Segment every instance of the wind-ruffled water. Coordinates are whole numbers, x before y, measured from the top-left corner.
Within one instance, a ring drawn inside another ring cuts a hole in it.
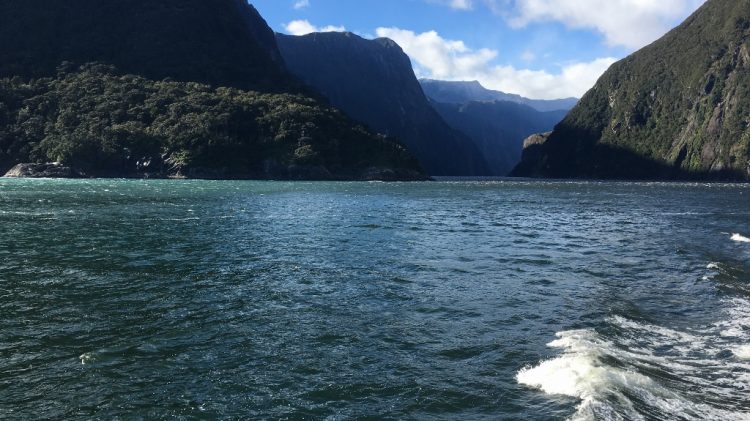
[[[0,419],[108,419],[199,418],[345,419],[363,417],[397,419],[750,420],[750,185],[549,182],[312,183],[202,181],[0,180]]]

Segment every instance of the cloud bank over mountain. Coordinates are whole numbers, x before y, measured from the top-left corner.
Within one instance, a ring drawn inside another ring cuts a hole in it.
[[[611,57],[597,59],[591,62],[569,63],[562,65],[557,73],[540,70],[520,69],[513,66],[495,64],[500,52],[490,49],[471,49],[463,41],[445,39],[434,31],[419,33],[398,28],[377,28],[377,36],[390,38],[397,42],[411,58],[418,77],[453,81],[476,80],[486,87],[491,89],[515,93],[534,99],[552,99],[572,97],[581,97],[616,59]]]

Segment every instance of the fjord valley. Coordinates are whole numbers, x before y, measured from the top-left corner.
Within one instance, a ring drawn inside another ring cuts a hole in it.
[[[750,87],[750,0],[510,0],[0,0],[0,176],[0,363],[0,420],[183,419],[401,420],[750,421]]]
[[[420,164],[397,142],[374,133],[332,107],[287,72],[273,33],[254,8],[243,0],[147,2],[136,0],[109,2],[78,0],[66,2],[5,0],[0,3],[0,160],[0,169],[7,170],[15,164],[58,162],[80,176],[320,179],[424,179]]]
[[[731,1],[709,0],[681,25],[657,41],[612,66],[550,135],[528,142],[524,160],[513,172],[517,176],[637,179],[701,179],[750,180],[750,55],[748,41],[750,30],[750,3],[746,0]]]
[[[427,97],[412,68],[411,61],[396,43],[387,39],[367,40],[350,33],[318,33],[300,37],[274,34],[254,7],[241,0],[199,3],[123,1],[110,4],[81,0],[68,3],[8,0],[1,3],[3,24],[0,30],[0,87],[2,94],[0,145],[0,173],[24,163],[7,174],[18,176],[149,177],[315,179],[421,179],[427,175],[444,176],[506,175],[519,160],[523,138],[536,132],[550,130],[574,100],[536,101],[492,91],[490,104],[482,94],[446,105]],[[553,112],[538,112],[516,104],[526,104]]]

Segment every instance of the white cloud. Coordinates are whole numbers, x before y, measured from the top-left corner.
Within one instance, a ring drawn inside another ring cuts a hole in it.
[[[295,10],[299,10],[304,9],[310,7],[310,0],[298,0],[294,3],[293,7]]]
[[[448,6],[453,9],[460,10],[473,10],[473,4],[474,0],[426,0],[430,3],[434,3]]]
[[[640,48],[656,40],[702,5],[707,0],[481,0],[481,2],[497,14],[506,18],[511,27],[521,28],[535,22],[557,21],[576,29],[592,29],[603,35],[605,42],[608,46],[623,46],[632,50]],[[431,3],[443,4],[455,9],[471,10],[479,0],[425,0]]]
[[[306,20],[294,20],[284,25],[284,28],[287,33],[293,35],[305,35],[316,32],[342,32],[347,30],[344,26],[333,26],[331,25],[322,27],[318,27],[312,24]]]
[[[607,46],[623,46],[633,50],[640,48],[656,40],[702,5],[707,0],[485,0],[485,2],[497,12],[507,16],[510,25],[519,28],[533,22],[558,21],[571,28],[582,29],[594,29],[603,35]]]
[[[418,76],[444,80],[477,80],[488,88],[540,99],[551,99],[569,97],[580,97],[596,83],[597,79],[617,60],[613,58],[602,58],[586,63],[572,63],[562,66],[557,74],[539,70],[519,69],[512,66],[497,65],[493,62],[498,55],[497,50],[485,49],[474,50],[466,46],[464,42],[444,39],[435,31],[418,34],[412,31],[395,28],[377,28],[377,36],[390,38],[397,42],[412,59]]]
[[[473,8],[472,0],[451,0],[449,4],[451,8],[462,10],[469,10]]]

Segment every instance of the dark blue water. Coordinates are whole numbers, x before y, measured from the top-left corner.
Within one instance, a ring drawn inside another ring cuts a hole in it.
[[[293,183],[267,182],[0,180],[0,419],[215,419],[238,418],[309,419],[640,419],[715,420],[750,419],[750,242],[750,186],[675,184],[511,182],[356,183]]]

